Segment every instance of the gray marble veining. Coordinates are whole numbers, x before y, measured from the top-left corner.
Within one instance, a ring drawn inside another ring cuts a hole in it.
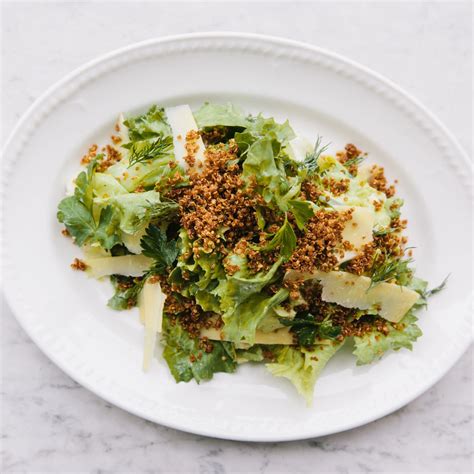
[[[287,443],[254,444],[216,440],[183,433],[147,422],[108,404],[77,384],[46,359],[19,326],[5,304],[2,309],[1,353],[2,367],[1,472],[84,472],[99,473],[112,472],[225,474],[236,472],[256,473],[377,472],[472,472],[472,348],[439,383],[408,406],[374,423],[351,431],[318,439]],[[275,3],[209,4],[189,3],[64,3],[11,3],[3,5],[2,32],[2,116],[3,142],[23,112],[50,84],[83,62],[114,48],[154,36],[194,31],[237,30],[286,36],[310,42],[344,54],[386,75],[411,92],[442,118],[469,153],[472,149],[470,110],[472,95],[471,84],[472,30],[469,2],[452,4],[423,2],[365,3]]]

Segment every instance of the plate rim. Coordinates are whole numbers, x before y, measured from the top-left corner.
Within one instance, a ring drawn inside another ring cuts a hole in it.
[[[119,56],[128,54],[133,51],[159,44],[206,39],[254,40],[272,45],[285,46],[295,49],[304,50],[324,56],[355,69],[381,83],[409,102],[417,109],[422,112],[456,149],[459,161],[469,168],[473,167],[468,156],[453,133],[442,123],[440,119],[417,99],[386,77],[371,69],[338,53],[304,42],[276,36],[248,33],[216,31],[173,35],[148,39],[144,41],[136,42],[111,51],[86,62],[61,78],[48,88],[27,108],[10,133],[2,148],[2,168],[1,193],[2,201],[0,223],[4,218],[4,193],[8,186],[6,178],[10,173],[9,167],[18,157],[18,153],[7,153],[17,134],[30,117],[49,99],[66,84],[102,63]],[[164,421],[141,412],[139,408],[127,406],[110,394],[104,393],[101,387],[95,387],[79,374],[72,375],[63,363],[41,340],[34,331],[30,331],[21,313],[26,310],[8,289],[4,274],[2,280],[2,288],[5,300],[21,327],[43,353],[49,359],[70,377],[95,395],[134,415],[171,428],[195,434],[222,439],[261,442],[278,442],[305,439],[329,435],[362,426],[396,411],[416,399],[443,378],[471,345],[472,337],[467,337],[450,362],[430,382],[408,397],[374,414],[367,415],[364,419],[345,423],[343,428],[337,427],[330,429],[298,434],[255,436],[219,433],[204,426],[185,427],[169,420]],[[1,241],[1,249],[2,263],[5,250],[2,232]]]

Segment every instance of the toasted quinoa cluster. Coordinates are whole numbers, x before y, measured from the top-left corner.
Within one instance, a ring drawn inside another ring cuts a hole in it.
[[[189,186],[182,189],[175,190],[172,194],[177,200],[180,210],[180,224],[187,232],[189,237],[196,242],[195,249],[202,247],[207,253],[216,250],[224,252],[235,244],[243,237],[251,238],[254,232],[258,231],[255,213],[255,208],[261,200],[260,196],[245,187],[239,166],[236,162],[238,149],[233,141],[226,146],[221,144],[207,148],[205,154],[205,163],[202,169],[191,172]],[[223,234],[219,235],[219,229],[224,229]],[[225,237],[225,248],[221,237]]]
[[[318,269],[324,271],[329,271],[335,268],[338,263],[338,258],[343,240],[342,234],[346,223],[351,219],[352,209],[343,212],[320,210],[316,211],[315,215],[310,219],[306,225],[306,232],[299,236],[296,248],[286,265],[287,270],[294,270],[311,273]]]

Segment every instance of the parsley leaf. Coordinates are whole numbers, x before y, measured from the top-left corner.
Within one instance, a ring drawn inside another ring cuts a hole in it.
[[[146,279],[145,277],[135,278],[126,276],[112,275],[110,279],[115,289],[115,293],[112,298],[109,299],[108,306],[116,310],[126,310],[137,305],[138,297],[142,289]]]
[[[265,251],[273,250],[276,248],[280,248],[280,253],[283,258],[288,259],[292,254],[296,247],[296,236],[294,231],[292,227],[287,218],[287,215],[285,215],[285,222],[280,228],[274,235],[271,241],[265,246],[260,250]]]
[[[314,214],[313,208],[311,202],[308,201],[290,200],[288,204],[289,204],[289,211],[293,214],[296,223],[299,229],[303,230],[307,222]]]
[[[317,337],[321,339],[336,339],[341,333],[341,327],[333,324],[328,315],[321,321],[317,321],[314,315],[308,312],[297,313],[294,319],[290,320],[285,318],[279,318],[280,321],[284,326],[291,327],[291,331],[296,335],[299,345],[304,346],[313,345]]]
[[[165,232],[163,232],[157,225],[150,225],[147,229],[145,237],[143,236],[140,243],[143,250],[144,255],[154,259],[155,261],[152,271],[156,273],[163,273],[167,267],[171,266],[177,258],[178,252],[177,244],[176,240],[168,240]]]
[[[96,227],[95,222],[91,213],[81,201],[75,196],[68,196],[59,203],[57,215],[58,220],[65,225],[70,234],[74,237],[76,243],[81,246],[89,239],[94,236]]]
[[[74,195],[66,197],[59,203],[57,215],[58,221],[64,224],[79,246],[81,246],[90,241],[97,242],[105,249],[110,249],[115,245],[121,241],[117,233],[120,218],[115,209],[111,206],[107,206],[102,209],[99,216],[99,222],[97,223],[93,215],[93,186],[92,182],[98,160],[102,158],[99,154],[88,166],[86,171],[82,171],[76,179],[76,185]]]

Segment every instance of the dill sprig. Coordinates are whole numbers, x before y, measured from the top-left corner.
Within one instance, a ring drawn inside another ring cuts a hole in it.
[[[408,266],[409,264],[413,262],[413,259],[401,259],[391,258],[385,254],[383,256],[383,261],[379,263],[379,257],[381,256],[381,252],[377,251],[374,256],[372,265],[370,272],[371,283],[368,289],[369,290],[381,282],[386,282],[392,280],[397,280],[399,276],[411,271]]]
[[[436,287],[432,288],[431,290],[427,290],[423,293],[423,297],[424,299],[428,299],[431,296],[442,291],[445,287],[450,276],[450,274],[448,274],[442,282],[441,284]]]
[[[365,158],[364,156],[360,155],[352,158],[351,158],[344,162],[344,165],[348,168],[352,166],[358,166]]]
[[[303,163],[303,167],[307,170],[308,174],[313,174],[318,172],[318,166],[317,161],[321,154],[327,150],[330,145],[330,143],[323,146],[321,144],[322,138],[318,135],[313,151],[309,153],[307,153],[305,159]]]
[[[161,157],[170,152],[173,146],[173,140],[171,136],[159,136],[156,140],[144,142],[136,142],[124,145],[124,147],[129,149],[130,153],[129,162],[129,168],[139,163],[141,163]]]

